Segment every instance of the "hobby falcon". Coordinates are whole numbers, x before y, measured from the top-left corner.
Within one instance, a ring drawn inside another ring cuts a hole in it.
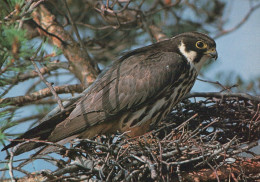
[[[148,131],[150,127],[155,125],[164,118],[171,110],[191,89],[200,70],[203,65],[209,58],[213,58],[217,59],[216,44],[214,40],[205,34],[194,32],[187,32],[176,36],[168,40],[163,41],[147,46],[129,52],[113,63],[111,67],[100,77],[83,97],[72,106],[66,109],[66,112],[57,115],[31,129],[17,139],[28,139],[43,140],[62,144],[76,138],[90,138],[100,134],[105,134],[129,131],[129,137],[141,135]],[[43,143],[29,143],[27,142],[19,147],[16,152],[16,155],[44,145]],[[22,142],[14,141],[3,149],[3,151]]]

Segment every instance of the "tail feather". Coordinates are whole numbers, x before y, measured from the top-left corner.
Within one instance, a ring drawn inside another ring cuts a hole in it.
[[[58,124],[66,119],[75,107],[75,105],[74,105],[67,108],[63,111],[55,115],[51,118],[43,122],[37,126],[29,130],[19,137],[17,138],[8,145],[4,147],[1,151],[3,151],[15,146],[19,144],[24,142],[23,138],[24,139],[41,140],[47,140],[50,135],[55,128],[57,124]],[[16,150],[15,155],[18,155],[36,148],[46,145],[46,144],[39,142],[40,143],[34,142],[28,142],[27,140],[27,142],[18,146]],[[58,142],[56,141],[50,141],[53,142]]]

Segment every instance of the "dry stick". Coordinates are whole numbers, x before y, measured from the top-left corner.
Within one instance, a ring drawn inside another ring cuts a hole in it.
[[[156,179],[158,175],[156,170],[155,167],[156,164],[152,163],[152,161],[147,158],[147,157],[143,155],[142,157],[141,155],[141,160],[142,158],[147,165],[149,169],[151,174],[150,174],[152,179],[155,180]]]
[[[1,87],[2,86],[6,85],[11,84],[11,86],[14,86],[20,82],[23,81],[33,78],[37,77],[38,75],[36,71],[35,73],[35,70],[25,73],[21,74],[19,74],[16,76],[12,77],[9,79],[8,79],[6,83],[1,83]],[[63,69],[67,69],[68,71],[69,65],[70,64],[63,62],[59,62],[55,61],[43,67],[40,70],[42,74],[44,74],[48,73],[53,70],[56,70],[61,68]],[[2,96],[5,95],[4,93],[0,95]]]
[[[217,169],[213,169],[215,168],[207,161],[206,160],[207,165],[211,168],[214,173],[216,178],[218,182],[220,182],[219,175],[218,177]]]
[[[255,114],[250,121],[249,126],[249,130],[248,139],[250,139],[252,128],[253,121],[255,118],[255,122],[257,122],[257,120],[260,116],[259,112],[260,104],[257,105],[257,110]]]
[[[58,144],[58,143],[46,141],[45,140],[29,139],[9,139],[9,141],[14,142],[12,141],[24,142],[19,144],[15,147],[18,148],[19,148],[19,145],[23,145],[23,144],[31,142],[36,143],[41,143],[47,145],[56,147],[67,151],[68,150],[72,150],[76,152],[82,152],[86,153],[88,152],[84,150],[77,147],[75,147],[71,149],[70,149],[63,145]]]
[[[8,68],[9,68],[13,65],[14,61],[14,59],[6,65],[3,69],[0,69],[0,75],[6,72],[7,70],[8,72]]]
[[[228,143],[224,144],[222,148],[214,151],[213,149],[213,154],[209,155],[209,153],[208,153],[202,158],[209,156],[206,160],[199,163],[194,166],[195,167],[200,166],[200,165],[205,163],[205,161],[210,161],[216,156],[222,152],[224,151],[226,152],[232,144],[232,143],[236,138],[236,136],[234,136]]]
[[[172,130],[173,131],[169,133],[169,134],[164,137],[163,141],[167,139],[167,137],[168,139],[170,135],[174,132],[175,132],[186,125],[187,125],[187,123],[193,119],[198,116],[198,113],[195,114],[191,117],[178,126]],[[161,128],[157,129],[158,130],[151,132],[154,133],[155,133],[165,128],[169,127],[173,125],[175,125],[175,123],[171,123],[173,124],[170,124]]]
[[[13,159],[14,155],[13,151],[10,151],[10,157],[8,165],[9,169],[9,174],[11,178],[11,182],[15,182],[16,181],[13,174]]]
[[[4,90],[4,92],[0,94],[0,98],[1,98],[7,94],[15,85],[16,84],[11,84],[8,88]],[[2,88],[3,88],[3,87],[2,86]]]
[[[85,50],[85,47],[83,42],[80,37],[78,30],[72,18],[69,8],[67,4],[67,0],[65,0],[63,1],[67,11],[69,20],[70,20],[70,22],[72,25],[72,27],[76,35],[82,49]]]
[[[72,18],[71,13],[68,6],[67,1],[68,0],[63,0],[65,6],[68,13],[68,17],[72,26],[73,30],[74,31],[76,35],[80,45],[81,51],[83,51],[84,55],[87,59],[92,67],[93,67],[94,71],[100,72],[100,71],[97,65],[89,55],[84,45],[84,43],[81,38],[78,31],[77,26],[76,27],[75,23]],[[92,72],[93,74],[93,71]]]
[[[185,143],[185,142],[199,134],[199,133],[203,131],[212,125],[217,122],[219,122],[219,120],[215,119],[214,121],[208,124],[208,125],[201,129],[201,131],[198,131],[199,129],[202,125],[201,124],[191,133],[190,137],[189,137],[183,141],[181,142]]]
[[[251,100],[260,102],[260,96],[253,96],[249,94],[243,93],[233,93],[217,92],[192,92],[194,93],[190,93],[186,95],[183,99],[183,100],[188,98],[195,97],[211,97],[222,98],[226,97],[228,98],[233,97],[237,97],[243,99]]]
[[[239,147],[239,148],[230,152],[227,152],[231,155],[235,155],[240,154],[240,153],[249,151],[249,149],[254,148],[252,147],[258,146],[258,141],[254,141],[250,143],[243,147]]]
[[[74,24],[85,26],[90,29],[97,30],[102,30],[113,29],[117,29],[120,27],[118,25],[112,26],[113,25],[108,25],[100,27],[96,27],[89,24],[86,24],[81,22],[77,22]]]
[[[143,155],[141,157],[135,156],[137,155],[130,154],[130,156],[138,160],[143,163],[148,165],[148,167],[150,170],[151,174],[151,178],[154,179],[158,176],[156,171],[154,167],[155,163],[154,165],[148,158]]]
[[[50,90],[54,96],[57,101],[61,111],[65,110],[64,109],[64,107],[63,107],[61,99],[60,99],[52,85],[52,84],[49,83],[43,76],[40,71],[40,70],[37,65],[33,60],[32,58],[31,61],[35,68],[38,74],[41,79],[46,85]]]
[[[40,104],[53,103],[53,100],[55,100],[55,104],[57,101],[54,99],[44,100],[40,100],[42,99],[51,96],[52,94],[51,90],[49,88],[45,88],[41,90],[22,96],[10,97],[0,99],[0,104],[10,103],[8,105],[23,106],[29,103],[31,104],[33,101],[33,104]],[[83,91],[82,86],[79,84],[75,84],[73,85],[69,85],[55,86],[54,88],[55,92],[60,94],[65,93],[75,93],[73,92],[79,93]],[[67,99],[62,99],[65,100],[72,100],[69,98]]]
[[[42,114],[37,114],[26,117],[12,121],[14,123],[23,123],[23,122],[35,119],[39,119],[46,115],[46,113]]]
[[[198,113],[195,114],[180,125],[173,130],[175,131],[179,129],[179,128],[183,126],[188,122],[198,116]],[[153,133],[152,134],[156,133],[161,130],[169,127],[175,125],[175,123],[171,123],[173,124],[170,124],[166,126],[164,126],[158,129],[148,133],[147,134]]]
[[[68,15],[68,17],[72,26],[73,30],[75,33],[79,42],[80,46],[82,50],[83,52],[84,50],[85,55],[89,61],[94,67],[95,70],[96,68],[98,72],[99,71],[98,67],[95,66],[97,66],[93,61],[89,55],[85,47],[84,43],[81,38],[79,34],[79,32],[75,23],[72,18],[72,16],[67,3],[67,0],[62,1],[64,2]]]
[[[228,90],[230,93],[231,91],[231,89],[235,87],[238,87],[238,84],[235,84],[227,87],[223,85],[218,81],[202,80],[204,79],[197,78],[197,80],[208,83],[214,84],[219,86],[223,89],[219,92],[222,92]]]
[[[162,176],[162,148],[161,143],[162,142],[158,141],[159,151],[159,164],[158,162],[160,172],[160,176]]]
[[[181,175],[180,169],[180,165],[177,165],[177,167],[176,172],[178,176],[178,180],[181,182],[183,182],[183,179]]]
[[[219,81],[214,81],[206,80],[199,78],[196,79],[202,82],[214,84],[220,86],[222,89],[227,90],[228,89],[230,92],[229,88],[227,88],[220,83]]]

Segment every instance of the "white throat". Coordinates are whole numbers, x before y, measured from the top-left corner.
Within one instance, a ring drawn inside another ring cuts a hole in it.
[[[186,47],[184,43],[182,41],[181,44],[178,46],[181,53],[189,62],[193,64],[193,60],[195,60],[195,59],[197,55],[198,54],[194,51],[186,51]]]
[[[192,67],[194,67],[199,74],[199,72],[200,70],[203,65],[209,57],[207,56],[206,55],[202,57],[200,61],[197,63],[194,62],[195,58],[196,60],[197,53],[194,51],[186,51],[186,48],[183,42],[180,42],[182,43],[178,46],[181,53],[188,61]]]

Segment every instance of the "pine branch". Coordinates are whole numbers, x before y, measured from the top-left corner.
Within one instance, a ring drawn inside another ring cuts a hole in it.
[[[51,96],[52,94],[48,87],[46,88],[33,93],[23,96],[11,97],[0,99],[0,104],[5,104],[7,103],[11,105],[19,106],[23,106],[29,104],[33,104],[31,103],[47,97]],[[59,86],[53,87],[56,93],[58,94],[67,93],[71,93],[75,92],[79,93],[83,91],[81,84],[77,84],[73,85],[69,85]]]
[[[20,74],[19,74],[16,76],[5,81],[6,84],[10,84],[15,85],[19,83],[20,82],[25,81],[32,78],[38,77],[38,73],[35,70],[24,73]],[[69,69],[69,64],[65,62],[62,62],[56,61],[49,64],[44,67],[40,68],[40,71],[43,75],[51,72],[52,71],[56,70],[60,68],[67,69]],[[0,86],[4,86],[3,84]]]

